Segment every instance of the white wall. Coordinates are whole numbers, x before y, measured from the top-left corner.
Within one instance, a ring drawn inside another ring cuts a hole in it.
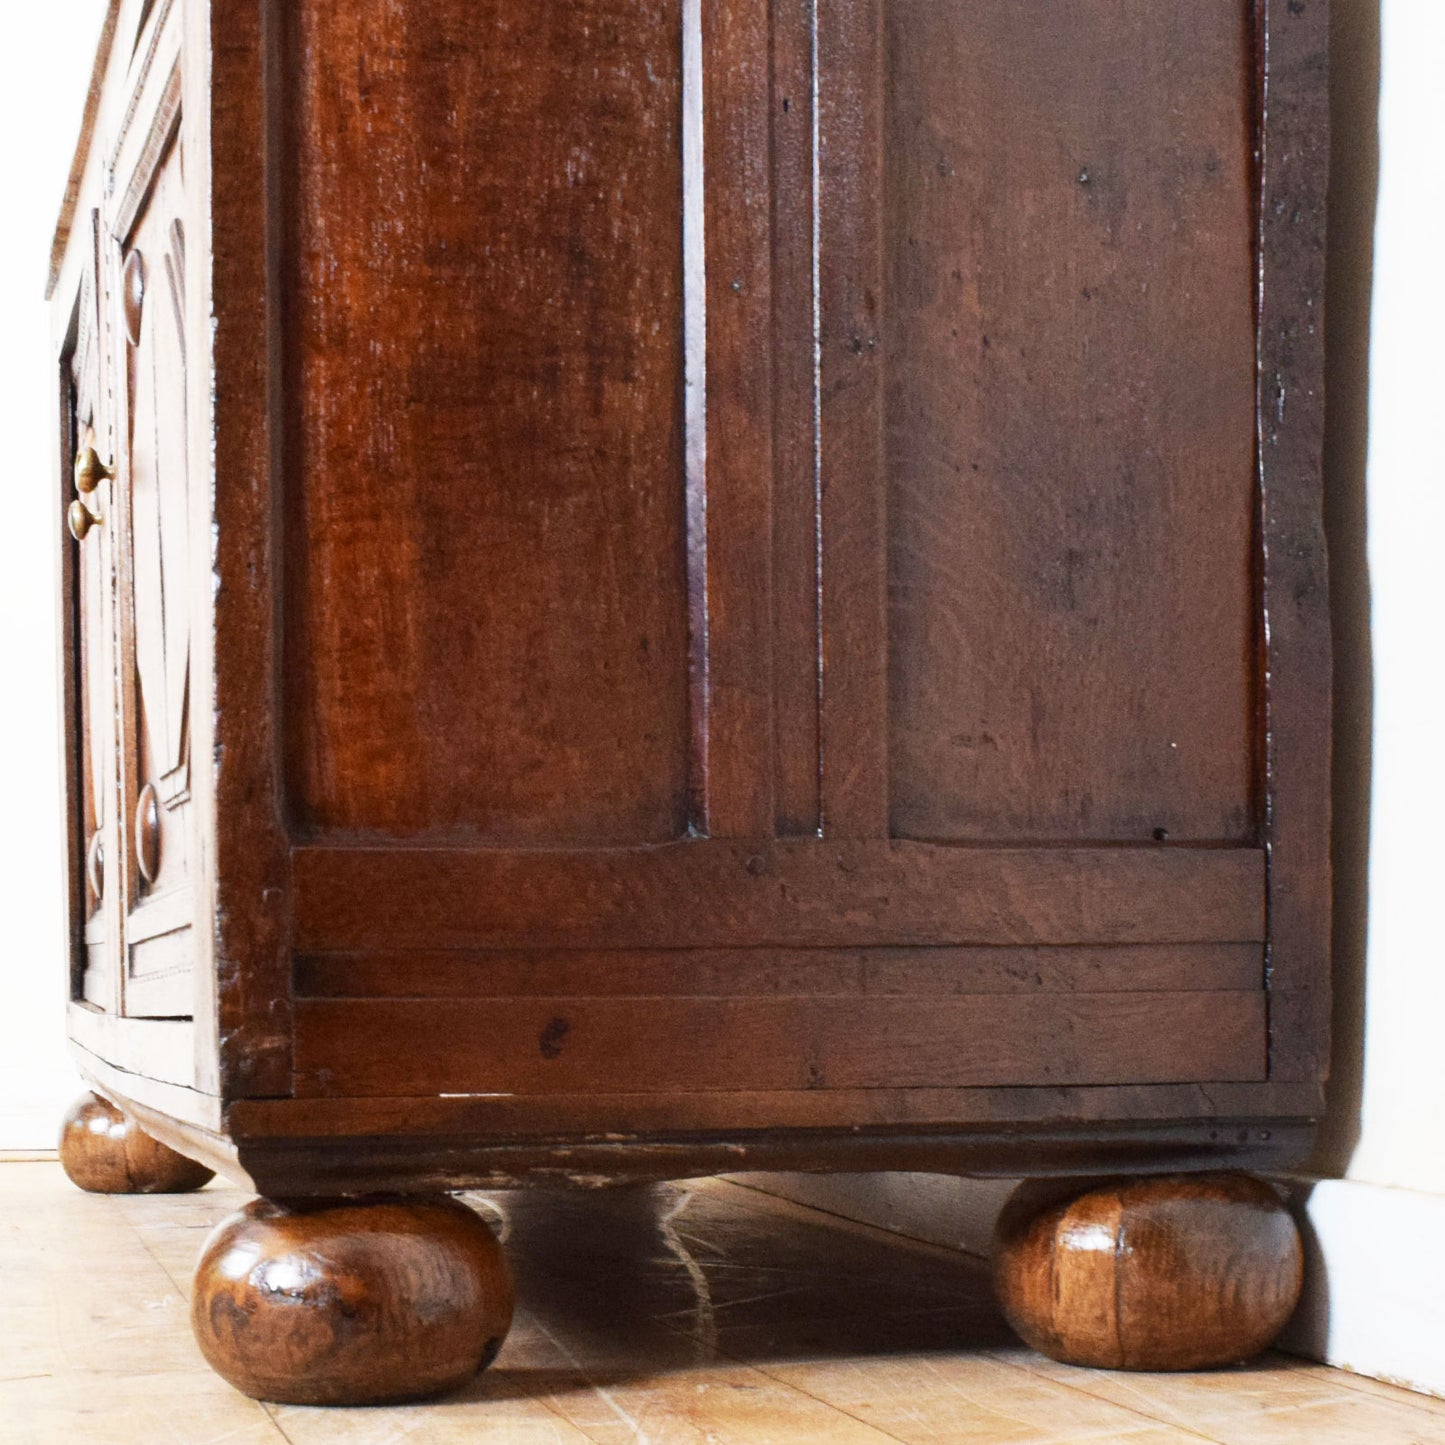
[[[1292,1348],[1354,1369],[1445,1395],[1445,1260],[1437,1246],[1445,1224],[1445,945],[1438,902],[1445,876],[1445,620],[1441,557],[1445,526],[1445,290],[1440,277],[1445,204],[1445,11],[1432,0],[1382,0],[1375,32],[1373,0],[1337,0],[1337,62],[1359,94],[1338,96],[1334,151],[1339,209],[1330,238],[1339,255],[1373,252],[1373,268],[1337,267],[1332,280],[1332,380],[1339,402],[1331,416],[1332,527],[1346,608],[1372,602],[1370,634],[1362,639],[1353,612],[1337,609],[1337,642],[1343,664],[1338,761],[1345,764],[1337,840],[1338,910],[1335,1053],[1328,1126],[1315,1169],[1323,1178],[1298,1190],[1308,1258],[1306,1298],[1287,1339]],[[1378,133],[1367,124],[1369,62],[1378,47]],[[1367,787],[1353,786],[1351,762],[1372,731]],[[1349,493],[1363,473],[1362,507]]]
[[[1368,559],[1373,606],[1374,754],[1369,839],[1367,953],[1361,1016],[1343,1018],[1363,1039],[1358,1139],[1345,1171],[1351,1179],[1445,1194],[1445,939],[1440,903],[1445,889],[1445,538],[1445,291],[1445,159],[1445,9],[1431,0],[1385,0],[1381,13],[1378,207],[1376,218],[1367,441]]]
[[[106,0],[49,0],[43,5],[9,6],[0,76],[0,134],[5,135],[4,224],[0,226],[0,432],[2,438],[5,566],[0,567],[0,673],[6,693],[0,726],[0,751],[7,763],[0,832],[0,909],[5,934],[0,960],[0,1151],[51,1148],[62,1111],[81,1090],[64,1046],[65,948],[60,852],[58,735],[56,698],[53,534],[57,494],[52,475],[50,340],[44,294],[50,240],[81,118],[93,49],[103,21]]]

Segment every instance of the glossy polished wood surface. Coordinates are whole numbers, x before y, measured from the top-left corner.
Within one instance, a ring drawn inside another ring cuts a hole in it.
[[[1298,1229],[1272,1188],[1242,1175],[1177,1176],[1102,1186],[1079,1193],[1057,1185],[1024,1185],[1007,1206],[997,1225],[994,1278],[1001,1305],[1014,1328],[1032,1347],[1069,1364],[1131,1370],[1193,1370],[1249,1359],[1269,1346],[1287,1323],[1301,1292],[1303,1259]]]
[[[63,1123],[59,1141],[60,1158],[67,1175],[81,1190],[97,1193],[184,1193],[199,1189],[214,1177],[213,1171],[154,1139],[107,1100],[88,1093],[71,1108]]]
[[[512,1323],[513,1285],[504,1255],[491,1230],[474,1211],[447,1196],[404,1200],[316,1202],[290,1205],[256,1200],[217,1226],[197,1263],[190,1315],[196,1338],[209,1364],[240,1391],[262,1400],[314,1405],[362,1405],[416,1399],[457,1387],[493,1361]]]

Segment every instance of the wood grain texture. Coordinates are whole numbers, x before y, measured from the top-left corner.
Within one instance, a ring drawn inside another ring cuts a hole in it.
[[[934,1],[887,5],[887,111],[882,221],[888,266],[882,324],[890,558],[891,819],[895,835],[918,838],[1255,840],[1255,645],[1252,271],[1248,54],[1238,6],[1210,3],[1173,10],[1031,0],[976,5]]]
[[[193,668],[210,701],[192,709],[197,776],[199,824],[205,840],[200,881],[212,927],[198,947],[199,1009],[215,1026],[198,1030],[197,1083],[220,1095],[277,1094],[290,1087],[289,991],[287,986],[290,874],[283,814],[279,615],[282,561],[278,534],[284,473],[280,347],[283,313],[278,266],[281,208],[279,194],[278,6],[274,0],[210,0],[207,25],[187,28],[188,77],[201,91],[187,112],[196,126],[197,191],[210,200],[197,219],[201,253],[210,255],[209,289],[197,288],[203,304],[209,303],[214,395],[195,414],[212,468],[199,472],[196,516],[209,515],[211,544],[193,557],[194,597],[210,599],[198,622]]]
[[[1264,1079],[1264,995],[1249,993],[1075,995],[1066,999],[988,995],[951,999],[796,997],[764,999],[572,998],[456,1000],[309,1000],[296,1005],[296,1092],[300,1095],[436,1094],[450,1091],[510,1094],[915,1087],[986,1085],[1141,1083]]]
[[[1283,1328],[1298,1302],[1303,1278],[1303,1251],[1295,1224],[1268,1184],[1240,1175],[1162,1177],[1068,1192],[1062,1200],[1056,1186],[1023,1186],[1006,1207],[997,1224],[994,1260],[995,1291],[1010,1323],[1029,1345],[1056,1359],[1085,1367],[1157,1371],[1205,1369],[1250,1359],[1268,1347]]]
[[[263,1400],[310,1405],[374,1405],[421,1398],[458,1387],[494,1360],[511,1325],[514,1291],[503,1253],[489,1228],[476,1213],[455,1199],[426,1197],[404,1201],[320,1201],[308,1204],[256,1200],[219,1224],[202,1250],[191,1299],[191,1319],[197,1342],[210,1365],[241,1392]]]
[[[190,1088],[194,1078],[195,1028],[190,1020],[129,1018],[80,1003],[72,1003],[67,1012],[67,1025],[72,1042],[130,1072],[143,1073],[148,1079]]]
[[[1053,1174],[1063,1177],[1231,1167],[1261,1169],[1297,1164],[1309,1155],[1309,1130],[1305,1125],[1271,1120],[1267,1129],[1257,1121],[1234,1121],[1229,1136],[1197,1125],[1094,1124],[1087,1128],[1020,1128],[1015,1122],[967,1131],[950,1125],[940,1130],[876,1131],[863,1126],[825,1134],[769,1129],[698,1138],[655,1131],[637,1138],[552,1137],[535,1132],[508,1138],[400,1133],[380,1137],[358,1134],[241,1139],[236,1145],[236,1177],[284,1197],[463,1188],[504,1189],[534,1186],[589,1190],[620,1184],[679,1179],[736,1171],[869,1172],[883,1169],[1012,1178]]]
[[[771,995],[940,996],[1003,993],[1039,993],[1248,990],[1260,986],[1264,951],[1259,944],[1210,945],[1008,948],[565,950],[497,950],[474,953],[408,953],[305,956],[297,960],[294,989],[299,998],[666,996],[766,997]]]
[[[767,837],[775,828],[773,601],[773,319],[769,144],[770,112],[768,54],[770,0],[705,0],[699,14],[702,156],[690,183],[704,191],[706,317],[706,453],[701,497],[690,497],[690,506],[705,504],[706,592],[702,601],[706,628],[706,717],[700,720],[707,735],[701,830],[717,837]]]
[[[741,846],[719,840],[652,849],[537,852],[304,848],[295,854],[296,945],[302,952],[402,948],[561,947],[820,946],[1251,941],[1263,936],[1262,855],[1254,850],[1114,849],[970,849],[887,842],[819,845],[802,839]]]
[[[114,283],[116,393],[121,403],[119,485],[125,504],[116,519],[119,536],[118,605],[122,728],[120,798],[122,849],[115,878],[126,899],[123,1011],[135,1017],[189,1017],[193,1014],[196,821],[191,776],[191,676],[193,620],[192,466],[190,357],[204,352],[204,334],[194,323],[194,222],[199,200],[187,178],[178,35],[172,22],[160,55],[176,59],[146,69],[136,109],[149,122],[136,125],[118,180],[123,199],[110,221],[107,255]]]
[[[249,1147],[270,1139],[293,1142],[338,1137],[467,1139],[493,1145],[557,1131],[559,1138],[589,1132],[616,1143],[670,1135],[700,1148],[735,1142],[755,1146],[766,1131],[812,1130],[808,1147],[820,1155],[833,1148],[841,1159],[860,1138],[880,1151],[890,1130],[894,1145],[905,1135],[932,1134],[935,1146],[951,1127],[962,1140],[982,1138],[996,1145],[998,1132],[1013,1122],[1060,1140],[1072,1134],[1080,1144],[1092,1136],[1117,1140],[1135,1129],[1140,1150],[1148,1138],[1188,1139],[1202,1151],[1250,1149],[1282,1159],[1298,1142],[1281,1134],[1319,1115],[1323,1096],[1319,1084],[1214,1083],[1153,1086],[1038,1086],[1007,1088],[740,1091],[711,1093],[534,1095],[484,1094],[237,1101],[227,1109],[227,1126]],[[1034,1142],[1032,1172],[1052,1172],[1049,1146]],[[786,1149],[786,1136],[778,1131],[769,1142]]]
[[[1271,983],[1292,998],[1288,1007],[1272,1013],[1272,1069],[1283,1079],[1325,1076],[1329,1048],[1331,631],[1322,493],[1325,212],[1329,143],[1327,0],[1305,6],[1262,0],[1256,7],[1261,125],[1259,224],[1260,285],[1258,391],[1259,462],[1262,485],[1263,607],[1268,633],[1265,756],[1269,801],[1267,839],[1270,861]]]
[[[773,415],[773,693],[777,814],[775,830],[779,836],[816,834],[820,824],[820,646],[819,493],[821,481],[815,438],[819,402],[816,357],[815,271],[818,259],[815,237],[814,37],[812,0],[774,0],[770,36],[771,251]]]
[[[77,1187],[91,1193],[118,1194],[187,1193],[203,1187],[213,1176],[213,1171],[154,1138],[107,1100],[93,1094],[84,1095],[68,1112],[61,1127],[58,1152],[66,1174]]]
[[[519,841],[651,842],[680,836],[688,821],[687,581],[683,571],[681,13],[679,0],[590,0],[557,8],[500,0],[401,7],[384,0],[337,7],[312,1],[288,6],[284,61],[289,114],[285,184],[292,205],[284,257],[289,408],[285,697],[291,809],[301,830]]]
[[[122,1076],[111,1076],[105,1090],[152,1134],[271,1198],[557,1183],[585,1189],[606,1181],[683,1178],[741,1169],[869,1170],[896,1169],[1018,1178],[1234,1168],[1278,1171],[1298,1166],[1309,1153],[1313,1125],[1323,1106],[1321,1086],[1251,1083],[1087,1088],[826,1090],[757,1093],[244,1100],[228,1105],[223,1120],[188,1116],[174,1089],[133,1078],[133,1086],[168,1092],[151,1104],[136,1101]]]
[[[43,1442],[105,1439],[108,1445],[148,1445],[176,1434],[234,1445],[575,1445],[635,1435],[722,1445],[927,1445],[969,1432],[980,1442],[1101,1440],[1113,1445],[1197,1445],[1201,1438],[1251,1443],[1266,1428],[1278,1438],[1327,1445],[1434,1440],[1445,1427],[1445,1403],[1282,1355],[1222,1378],[1110,1376],[1071,1370],[1009,1344],[978,1261],[956,1251],[915,1244],[722,1181],[579,1196],[538,1189],[476,1204],[501,1224],[527,1302],[497,1364],[456,1396],[435,1404],[354,1411],[262,1407],[215,1381],[191,1342],[183,1310],[195,1235],[244,1202],[238,1190],[213,1188],[197,1198],[122,1201],[111,1209],[74,1195],[51,1164],[16,1164],[0,1170],[0,1267],[27,1282],[0,1302],[0,1361],[10,1434]]]
[[[82,230],[86,221],[88,168],[94,157],[97,125],[106,99],[106,82],[111,64],[117,22],[123,0],[109,0],[97,44],[77,141],[51,246],[49,273],[45,295],[48,301],[57,295],[78,222]]]
[[[1327,914],[1327,633],[1318,504],[1322,8],[1202,4],[1179,16],[1082,0],[590,1],[574,4],[159,0],[141,30],[135,0],[101,78],[68,237],[61,239],[53,333],[59,380],[57,534],[81,446],[119,462],[119,484],[67,576],[73,974],[93,1005],[121,1011],[124,961],[164,983],[193,967],[195,1027],[158,1036],[71,1015],[81,1067],[232,1166],[305,1193],[515,1177],[718,1167],[734,1148],[773,1167],[1129,1168],[1293,1159],[1317,1109]],[[153,303],[169,294],[183,325],[162,333]],[[175,847],[165,824],[184,807],[195,833]]]
[[[816,447],[819,569],[819,759],[823,833],[836,838],[879,838],[889,833],[888,547],[882,435],[884,372],[880,350],[885,265],[880,220],[883,67],[882,32],[883,0],[856,0],[852,4],[814,6],[816,182],[811,240],[815,258]]]

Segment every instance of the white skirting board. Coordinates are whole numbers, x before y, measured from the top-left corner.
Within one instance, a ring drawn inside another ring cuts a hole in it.
[[[1302,1303],[1281,1344],[1298,1354],[1423,1392],[1445,1396],[1445,1250],[1445,1197],[1351,1180],[1285,1180],[1306,1245],[1306,1288]]]
[[[1306,1283],[1302,1303],[1280,1344],[1288,1351],[1426,1393],[1445,1394],[1445,1197],[1353,1181],[1293,1177],[1276,1181],[1288,1194],[1306,1246]],[[1017,1181],[983,1180],[916,1174],[805,1175],[749,1174],[734,1176],[739,1183],[837,1215],[917,1239],[982,1256],[988,1252],[995,1217]]]

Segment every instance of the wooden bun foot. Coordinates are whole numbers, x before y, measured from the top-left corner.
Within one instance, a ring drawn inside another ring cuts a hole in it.
[[[93,1094],[86,1094],[71,1108],[63,1123],[59,1141],[59,1158],[68,1177],[81,1189],[97,1193],[184,1193],[199,1189],[214,1177],[214,1172],[150,1136],[112,1104]]]
[[[514,1291],[504,1254],[490,1229],[474,1211],[447,1196],[359,1201],[253,1202],[218,1225],[201,1253],[192,1300],[192,1326],[205,1358],[221,1376],[248,1396],[273,1402],[318,1405],[383,1404],[421,1398],[458,1387],[493,1361],[511,1325]]]
[[[999,1301],[1011,1325],[1030,1346],[1064,1363],[1104,1368],[1156,1371],[1205,1369],[1247,1360],[1269,1346],[1292,1315],[1302,1287],[1303,1249],[1293,1220],[1268,1185],[1242,1175],[1176,1175],[1088,1186],[1023,1185],[1000,1216],[995,1237],[994,1282]]]

